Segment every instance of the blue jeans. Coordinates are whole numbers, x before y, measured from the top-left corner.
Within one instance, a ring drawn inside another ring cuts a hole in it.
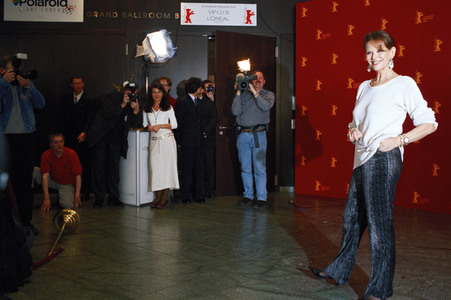
[[[255,183],[257,195],[257,200],[267,201],[267,192],[266,185],[267,181],[266,174],[266,152],[267,146],[266,131],[257,132],[259,145],[259,149],[255,147],[254,137],[253,133],[242,132],[238,135],[236,144],[238,149],[239,160],[241,164],[241,173],[244,189],[244,197],[251,199],[254,199],[253,176],[255,179]]]

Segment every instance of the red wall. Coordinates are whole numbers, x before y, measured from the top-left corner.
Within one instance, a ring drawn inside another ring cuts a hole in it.
[[[451,36],[448,24],[451,18],[451,5],[449,1],[361,0],[314,1],[298,3],[296,7],[296,120],[295,165],[295,193],[338,198],[345,198],[352,169],[354,147],[346,138],[348,124],[351,120],[358,84],[375,76],[374,72],[368,73],[363,44],[363,37],[367,32],[383,29],[393,36],[397,45],[394,70],[399,74],[410,76],[415,79],[430,107],[434,109],[439,126],[437,131],[419,142],[408,145],[405,150],[403,172],[397,188],[396,206],[406,207],[447,214],[451,214],[451,180],[450,113],[451,75]],[[412,128],[412,123],[407,116],[404,133]]]

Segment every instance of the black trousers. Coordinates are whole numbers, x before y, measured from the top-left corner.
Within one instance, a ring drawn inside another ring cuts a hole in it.
[[[32,176],[34,167],[35,149],[35,143],[36,137],[35,133],[30,133],[28,134],[7,134],[5,135],[9,150],[9,177],[15,194],[21,220],[24,226],[28,226],[32,218],[33,203]]]
[[[121,148],[121,136],[110,132],[92,147],[91,152],[92,173],[91,174],[92,190],[95,196],[97,202],[103,202],[107,190],[109,194],[109,199],[119,199],[119,167]]]
[[[84,195],[88,195],[91,191],[91,172],[92,174],[91,165],[91,157],[90,150],[88,147],[86,142],[79,143],[76,139],[69,143],[65,143],[66,147],[70,148],[76,152],[79,158],[83,171],[82,176],[82,180],[81,193]]]
[[[205,155],[205,151],[204,147],[182,147],[182,171],[180,188],[180,192],[182,201],[188,200],[192,197],[196,199],[205,199],[206,194],[205,185],[205,174],[204,165]],[[194,195],[191,195],[191,191],[194,191]]]
[[[347,201],[343,215],[343,235],[339,252],[334,261],[326,267],[325,272],[340,284],[346,284],[353,268],[359,244],[364,231],[368,228],[371,251],[371,276],[365,293],[379,298],[387,298],[393,296],[393,282],[395,267],[395,235],[392,215],[397,181],[400,177],[402,166],[401,150],[397,148],[387,152],[377,151],[372,158],[361,166],[353,170],[348,193]]]
[[[211,147],[207,146],[206,148],[205,146],[205,185],[206,191],[210,193],[214,191],[215,189],[215,147]]]

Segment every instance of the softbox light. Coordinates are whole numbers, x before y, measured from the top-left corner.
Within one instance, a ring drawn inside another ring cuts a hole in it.
[[[149,60],[153,63],[162,63],[170,59],[175,55],[176,50],[173,46],[171,38],[168,31],[165,29],[147,34],[145,38],[142,43],[142,46],[138,45],[137,48],[137,53],[135,57],[144,56],[144,58]]]

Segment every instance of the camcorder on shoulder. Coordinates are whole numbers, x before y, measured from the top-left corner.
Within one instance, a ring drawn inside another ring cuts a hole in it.
[[[243,91],[247,90],[249,86],[249,84],[252,80],[256,80],[258,78],[256,75],[252,74],[248,74],[238,73],[236,76],[237,89]]]
[[[27,58],[27,54],[23,53],[15,53],[17,54],[13,54],[12,65],[14,69],[15,74],[21,76],[25,79],[34,79],[38,78],[38,73],[36,70],[26,71],[22,71],[21,68],[22,60],[26,60]],[[13,85],[17,85],[18,83],[17,79],[10,83]]]

